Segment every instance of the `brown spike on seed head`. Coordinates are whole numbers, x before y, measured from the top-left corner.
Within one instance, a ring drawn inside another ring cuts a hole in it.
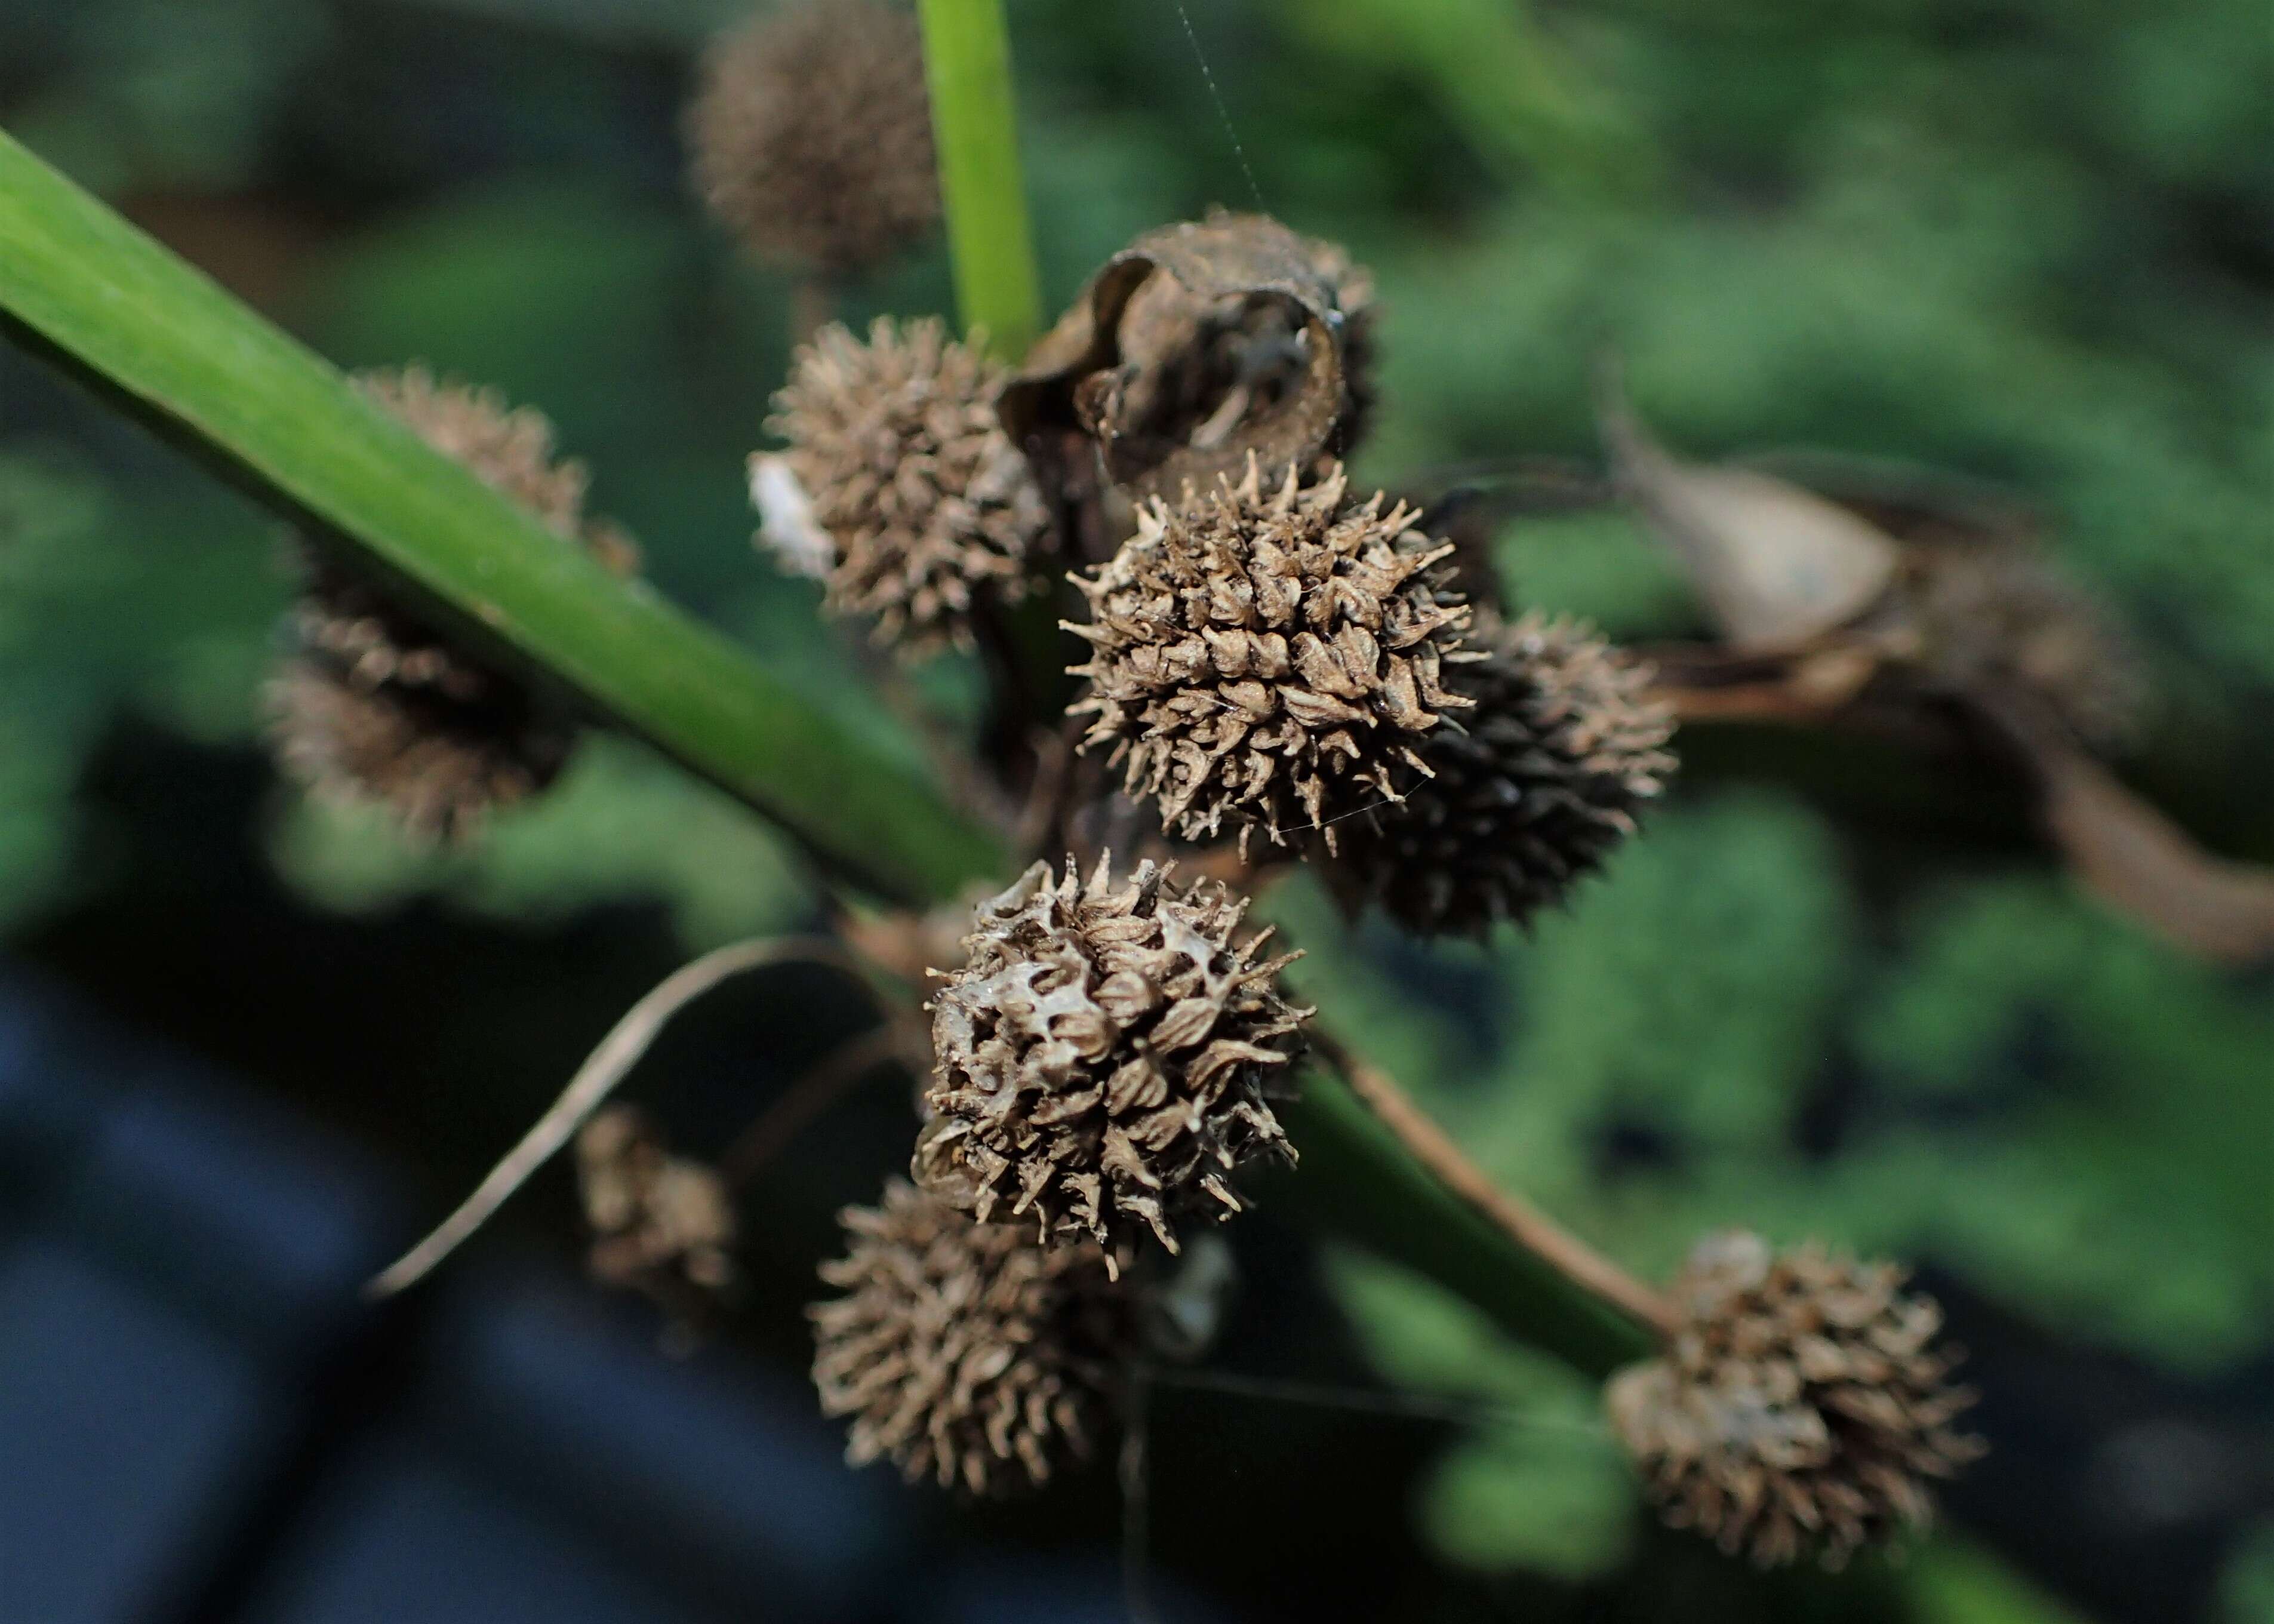
[[[1474,703],[1449,686],[1448,667],[1460,659],[1470,613],[1442,566],[1448,550],[1413,527],[1412,509],[1352,498],[1339,463],[1318,485],[1302,485],[1292,470],[1276,489],[1266,485],[1252,456],[1246,477],[1174,508],[1156,499],[1139,510],[1139,530],[1107,565],[1076,582],[1090,602],[1091,622],[1066,627],[1091,644],[1087,693],[1069,713],[1091,715],[1082,748],[1110,747],[1131,796],[1156,801],[1163,827],[1190,839],[1215,836],[1229,819],[1243,837],[1260,828],[1274,844],[1338,846],[1340,823],[1398,800],[1429,771],[1421,752],[1428,733]]]
[[[916,652],[947,640],[968,643],[974,598],[986,590],[1012,600],[1024,593],[1026,560],[1043,545],[1050,519],[1030,470],[996,421],[993,402],[1004,373],[973,347],[952,339],[937,318],[902,324],[880,317],[865,344],[835,324],[799,351],[790,380],[777,395],[768,427],[788,443],[782,458],[835,556],[827,571],[827,600],[832,612],[875,614],[880,635]]]
[[[1903,1272],[1890,1264],[1859,1265],[1811,1244],[1780,1252],[1754,1235],[1735,1232],[1708,1237],[1693,1253],[1671,1289],[1682,1322],[1660,1358],[1622,1371],[1606,1387],[1608,1416],[1671,1525],[1690,1527],[1765,1567],[1786,1564],[1811,1553],[1835,1568],[1856,1550],[1931,1520],[1931,1480],[1949,1477],[1982,1452],[1983,1444],[1954,1425],[1975,1395],[1949,1380],[1960,1355],[1938,1341],[1941,1313],[1930,1297],[1902,1291]]]
[[[930,229],[941,214],[920,31],[907,11],[867,0],[804,0],[759,18],[714,42],[704,62],[702,85],[686,118],[695,187],[716,216],[740,237],[755,258],[842,275],[873,267]]]
[[[267,696],[279,758],[291,774],[327,798],[386,805],[414,834],[448,840],[471,835],[491,809],[541,791],[558,774],[573,741],[573,726],[544,708],[523,684],[462,651],[369,582],[310,549],[311,579],[289,620],[295,649],[268,686]],[[581,463],[555,456],[552,425],[533,409],[509,410],[497,393],[439,382],[421,368],[363,373],[358,387],[425,440],[621,575],[636,570],[637,547],[615,527],[584,515],[587,476]]]
[[[1475,644],[1485,658],[1447,667],[1446,687],[1475,702],[1457,728],[1439,728],[1421,746],[1432,775],[1410,790],[1403,807],[1348,824],[1327,877],[1350,906],[1374,901],[1406,927],[1425,935],[1480,935],[1500,921],[1525,921],[1541,906],[1558,901],[1632,831],[1639,808],[1660,793],[1676,763],[1666,746],[1675,726],[1670,711],[1641,697],[1651,673],[1579,625],[1534,614],[1514,623],[1481,624]]]
[[[1239,1207],[1231,1176],[1257,1157],[1294,1158],[1271,1104],[1300,1048],[1299,1027],[1311,1012],[1283,999],[1275,981],[1288,959],[1264,957],[1267,933],[1234,944],[1246,905],[1211,882],[1174,891],[1165,870],[1148,861],[1117,883],[1107,859],[1083,879],[1070,862],[1062,881],[1039,862],[1009,890],[979,907],[963,966],[932,999],[935,1073],[924,1098],[933,1117],[921,1137],[912,1169],[920,1184],[984,1218],[1022,1218],[1047,1244],[1085,1236],[1117,1248],[1148,1231],[1173,1252],[1176,1219],[1190,1214],[1221,1219]]]
[[[822,1278],[846,1294],[809,1309],[817,1342],[813,1373],[825,1414],[852,1417],[847,1458],[856,1465],[887,1457],[913,1482],[924,1478],[973,1494],[998,1494],[1042,1485],[1059,1465],[1091,1454],[1119,1400],[1127,1360],[1138,1349],[1141,1325],[1133,1289],[1095,1244],[1038,1249],[1022,1228],[980,1222],[950,1203],[892,1180],[880,1207],[846,1208],[847,1254],[822,1267]]]

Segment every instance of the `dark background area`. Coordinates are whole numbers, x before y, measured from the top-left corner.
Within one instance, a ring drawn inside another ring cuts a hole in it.
[[[696,950],[821,917],[801,860],[740,810],[623,741],[588,741],[562,785],[463,855],[438,856],[288,792],[260,748],[258,692],[292,584],[275,523],[11,350],[0,362],[0,1619],[1120,1619],[1122,1509],[1109,1466],[1034,1500],[975,1510],[842,1466],[802,1377],[813,1267],[907,1146],[906,1100],[882,1071],[747,1191],[736,1311],[693,1358],[666,1357],[651,1309],[583,1282],[571,1178],[552,1169],[437,1283],[380,1313],[355,1285],[481,1175],[629,1003]],[[1413,1281],[1320,1247],[1268,1207],[1235,1231],[1242,1282],[1214,1365],[1266,1379],[1465,1396],[1547,1424],[1465,1426],[1196,1390],[1155,1398],[1148,1565],[1163,1616],[1199,1619],[2154,1620],[2274,1619],[2274,986],[2194,963],[2082,895],[1970,776],[1899,784],[1778,738],[1699,735],[1675,800],[1570,914],[1484,948],[1419,949],[1294,888],[1269,904],[1310,945],[1303,995],[1417,1088],[1488,1165],[1636,1268],[1664,1271],[1703,1228],[1736,1222],[1917,1259],[1969,1347],[1993,1454],[1950,1494],[1953,1528],[1902,1565],[1765,1580],[1651,1522],[1582,1390]],[[1534,454],[1595,460],[1587,371],[1608,346],[1660,432],[1699,456],[1812,446],[1991,480],[2043,515],[2060,564],[2125,619],[2158,698],[2128,775],[2218,850],[2274,859],[2266,721],[2274,695],[2274,154],[2267,18],[2247,0],[2137,8],[2064,0],[1012,0],[1032,201],[1053,301],[1136,231],[1218,204],[1265,207],[1374,267],[1386,311],[1383,424],[1360,472],[1382,482]],[[746,10],[700,0],[0,0],[0,124],[343,366],[424,361],[545,409],[666,593],[749,644],[852,728],[899,738],[799,583],[753,554],[741,470],[787,363],[791,287],[743,264],[689,195],[677,125],[701,41]],[[630,1089],[690,1154],[705,1154],[870,1017],[829,974],[792,967],[722,989],[672,1031]],[[1516,596],[1638,640],[1695,635],[1704,621],[1672,568],[1623,515],[1518,523],[1500,545]],[[937,244],[847,293],[846,316],[950,307]],[[953,660],[924,677],[945,704],[971,687]]]

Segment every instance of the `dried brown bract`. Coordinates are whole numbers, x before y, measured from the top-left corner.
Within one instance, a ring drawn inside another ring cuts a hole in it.
[[[1403,807],[1343,825],[1340,858],[1327,868],[1329,880],[1349,905],[1374,902],[1406,927],[1422,934],[1480,935],[1501,921],[1525,921],[1541,906],[1558,902],[1634,830],[1638,808],[1661,793],[1676,763],[1666,746],[1675,726],[1670,710],[1644,699],[1651,671],[1570,621],[1531,615],[1513,625],[1486,624],[1476,639],[1484,659],[1449,666],[1446,684],[1475,702],[1458,726],[1434,731],[1422,751],[1434,774],[1411,790]]]
[[[1115,458],[1147,467],[1158,466],[1184,450],[1218,453],[1247,428],[1291,403],[1309,378],[1311,335],[1302,306],[1269,292],[1194,289],[1166,273],[1148,277],[1130,298],[1120,318],[1120,365],[1087,380],[1078,395],[1092,433],[1113,445]],[[1323,453],[1346,457],[1360,441],[1376,395],[1372,375],[1374,316],[1372,279],[1337,246],[1307,238],[1294,238],[1313,272],[1332,296],[1342,357],[1341,402]],[[1275,224],[1250,216],[1251,229],[1276,230]]]
[[[1745,1550],[1762,1567],[1788,1563],[1811,1552],[1835,1568],[1856,1549],[1931,1521],[1931,1480],[1951,1477],[1984,1447],[1953,1425],[1975,1396],[1948,1379],[1959,1356],[1938,1341],[1942,1315],[1931,1298],[1903,1292],[1904,1272],[1892,1264],[1859,1265],[1810,1245],[1778,1253],[1757,1236],[1735,1231],[1707,1238],[1693,1253],[1672,1287],[1682,1323],[1660,1358],[1621,1372],[1606,1388],[1609,1417],[1671,1524],[1695,1528],[1732,1553]]]
[[[1341,248],[1303,237],[1266,216],[1222,214],[1148,233],[1106,263],[1058,325],[1039,342],[1002,399],[1005,425],[1020,445],[1050,448],[1053,488],[1084,485],[1081,459],[1102,460],[1106,477],[1138,495],[1177,495],[1187,484],[1205,488],[1257,458],[1273,482],[1288,468],[1312,469],[1356,446],[1374,396],[1372,372],[1375,311],[1372,280]]]
[[[1268,931],[1235,944],[1246,904],[1209,882],[1172,891],[1165,869],[1147,862],[1118,883],[1103,859],[1085,881],[1070,862],[1060,882],[1041,863],[978,910],[963,966],[932,999],[935,1073],[925,1101],[934,1117],[921,1136],[913,1168],[919,1184],[983,1218],[1023,1217],[1050,1243],[1086,1237],[1118,1248],[1147,1231],[1176,1251],[1175,1219],[1188,1213],[1222,1218],[1240,1208],[1230,1181],[1234,1169],[1259,1157],[1294,1158],[1270,1103],[1300,1049],[1299,1026],[1312,1011],[1288,1004],[1275,982],[1288,958],[1264,958]]]
[[[1242,836],[1260,828],[1275,845],[1338,846],[1338,823],[1399,800],[1430,771],[1422,752],[1427,736],[1474,702],[1449,685],[1449,666],[1459,661],[1471,613],[1441,566],[1451,550],[1414,529],[1410,508],[1351,498],[1339,464],[1320,484],[1304,487],[1291,470],[1274,490],[1251,459],[1245,477],[1176,508],[1156,499],[1140,512],[1140,530],[1107,566],[1077,583],[1091,605],[1092,622],[1066,627],[1092,645],[1089,662],[1074,669],[1090,686],[1071,713],[1091,715],[1083,748],[1110,747],[1131,795],[1156,801],[1163,826],[1190,839],[1216,835],[1229,818]]]
[[[267,694],[279,757],[289,772],[326,797],[386,805],[414,833],[432,838],[459,839],[476,831],[488,812],[541,790],[557,775],[575,739],[574,723],[543,705],[523,683],[463,651],[375,586],[312,551],[310,583],[289,619],[294,648]],[[418,368],[365,375],[360,387],[417,433],[621,575],[637,568],[638,550],[618,529],[584,515],[587,476],[580,462],[555,457],[550,423],[531,409],[509,410],[495,392],[443,384]]]
[[[813,1373],[825,1414],[852,1417],[847,1458],[856,1465],[888,1457],[911,1482],[925,1478],[977,1495],[1040,1486],[1061,1463],[1088,1457],[1112,1417],[1141,1330],[1134,1294],[1097,1244],[1036,1248],[1024,1228],[978,1222],[953,1205],[892,1180],[880,1207],[846,1208],[847,1255],[823,1266],[822,1279],[847,1295],[811,1308],[817,1347]]]
[[[1031,471],[995,421],[994,399],[1003,374],[972,347],[952,339],[937,318],[901,324],[879,318],[865,343],[835,324],[799,351],[792,377],[777,396],[769,428],[788,442],[780,460],[805,502],[827,557],[811,556],[802,535],[792,541],[794,568],[825,568],[831,610],[877,615],[879,635],[913,651],[970,638],[970,611],[982,591],[1010,600],[1024,594],[1027,560],[1045,544],[1049,520]],[[772,522],[763,537],[782,543]]]
[[[715,1168],[669,1154],[655,1126],[633,1107],[611,1106],[596,1114],[578,1135],[576,1148],[580,1192],[587,1222],[595,1236],[588,1259],[592,1274],[604,1282],[644,1291],[671,1306],[684,1306],[690,1295],[717,1293],[733,1282],[737,1222],[726,1184]]]
[[[874,266],[934,226],[941,208],[919,31],[911,14],[870,0],[805,0],[760,18],[715,42],[704,61],[701,87],[686,120],[696,188],[712,210],[759,259],[842,275]]]

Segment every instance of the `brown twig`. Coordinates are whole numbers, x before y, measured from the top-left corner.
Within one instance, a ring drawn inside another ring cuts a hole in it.
[[[1679,1324],[1674,1307],[1663,1295],[1599,1253],[1522,1199],[1498,1186],[1380,1069],[1331,1041],[1319,1045],[1352,1089],[1409,1152],[1454,1193],[1517,1244],[1579,1288],[1664,1337],[1672,1335]]]
[[[365,1295],[375,1298],[388,1297],[416,1283],[471,1236],[531,1176],[568,1142],[645,1053],[666,1024],[691,1001],[738,973],[797,961],[823,963],[844,970],[866,982],[865,968],[839,943],[825,937],[779,937],[731,944],[698,958],[667,977],[636,1003],[593,1050],[553,1103],[449,1216],[408,1252],[365,1285]]]

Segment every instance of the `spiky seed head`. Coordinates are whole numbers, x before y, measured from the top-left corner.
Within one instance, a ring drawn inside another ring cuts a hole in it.
[[[712,210],[759,261],[843,275],[874,267],[935,225],[941,210],[920,34],[915,19],[904,10],[865,0],[803,0],[757,19],[713,43],[703,64],[701,85],[686,119],[695,188]]]
[[[1695,1250],[1671,1288],[1681,1321],[1660,1357],[1621,1372],[1606,1388],[1609,1417],[1671,1525],[1690,1527],[1763,1566],[1784,1565],[1811,1553],[1834,1568],[1857,1549],[1931,1520],[1931,1481],[1948,1477],[1982,1452],[1982,1443],[1954,1425],[1976,1396],[1949,1379],[1960,1355],[1939,1341],[1941,1312],[1931,1297],[1904,1291],[1905,1272],[1890,1263],[1858,1264],[1812,1244],[1777,1252],[1758,1236],[1735,1231],[1710,1237]]]
[[[846,1255],[822,1266],[821,1277],[845,1295],[810,1308],[817,1345],[813,1373],[825,1414],[852,1417],[847,1457],[855,1465],[886,1457],[912,1482],[924,1478],[974,1494],[999,1494],[1043,1485],[1060,1465],[1088,1457],[1112,1418],[1141,1326],[1133,1288],[1094,1243],[1038,1249],[1024,1228],[979,1222],[953,1204],[893,1179],[878,1207],[845,1208]]]
[[[841,325],[832,325],[800,351],[767,426],[788,443],[781,459],[833,556],[827,567],[827,602],[832,612],[877,616],[879,635],[914,652],[949,641],[968,643],[970,608],[982,591],[1009,600],[1024,594],[1027,560],[1044,543],[1050,518],[1030,469],[998,425],[992,405],[1005,373],[972,346],[953,339],[937,318],[901,324],[880,317],[864,344]],[[809,549],[800,543],[793,567],[809,571]]]
[[[1666,746],[1675,726],[1670,710],[1643,697],[1651,673],[1577,623],[1532,614],[1513,623],[1480,623],[1474,645],[1484,658],[1448,666],[1446,686],[1474,702],[1457,728],[1439,728],[1421,748],[1432,774],[1411,789],[1403,805],[1348,822],[1327,877],[1349,906],[1376,903],[1399,922],[1419,934],[1479,936],[1501,921],[1525,921],[1541,906],[1557,902],[1634,830],[1638,810],[1661,793],[1676,763]]]
[[[1234,942],[1246,904],[1210,882],[1176,891],[1166,869],[1148,861],[1118,882],[1104,858],[1085,880],[1070,861],[1061,880],[1038,862],[1007,891],[978,907],[964,963],[931,1000],[935,1071],[925,1097],[931,1114],[912,1165],[918,1183],[983,1219],[1020,1219],[1046,1243],[1086,1237],[1118,1249],[1148,1231],[1172,1252],[1179,1216],[1225,1217],[1240,1208],[1231,1176],[1252,1159],[1294,1157],[1269,1101],[1284,1089],[1309,1010],[1291,1006],[1276,989],[1276,974],[1292,957],[1266,958],[1269,931]]]
[[[1243,839],[1260,828],[1273,844],[1337,847],[1341,821],[1402,799],[1429,771],[1421,751],[1430,733],[1474,703],[1448,686],[1447,669],[1460,659],[1471,613],[1442,566],[1450,551],[1414,528],[1411,508],[1352,497],[1339,463],[1317,485],[1303,485],[1291,470],[1277,487],[1266,486],[1252,457],[1245,478],[1174,507],[1156,499],[1139,510],[1139,530],[1104,567],[1075,581],[1089,602],[1090,622],[1065,626],[1091,645],[1088,662],[1073,669],[1089,686],[1071,713],[1091,716],[1082,748],[1109,748],[1132,797],[1155,801],[1164,828],[1189,839],[1216,835],[1229,819]]]
[[[293,650],[268,686],[267,696],[278,756],[288,771],[328,799],[383,804],[413,833],[430,838],[459,839],[476,831],[490,810],[534,794],[557,776],[574,740],[573,724],[545,707],[523,684],[458,649],[384,591],[326,555],[306,548],[311,577],[288,622]],[[588,477],[581,463],[555,456],[551,423],[531,409],[510,410],[498,393],[441,382],[416,367],[362,374],[358,386],[433,447],[453,457],[571,544],[583,545],[619,575],[636,570],[639,550],[620,530],[584,514]]]

